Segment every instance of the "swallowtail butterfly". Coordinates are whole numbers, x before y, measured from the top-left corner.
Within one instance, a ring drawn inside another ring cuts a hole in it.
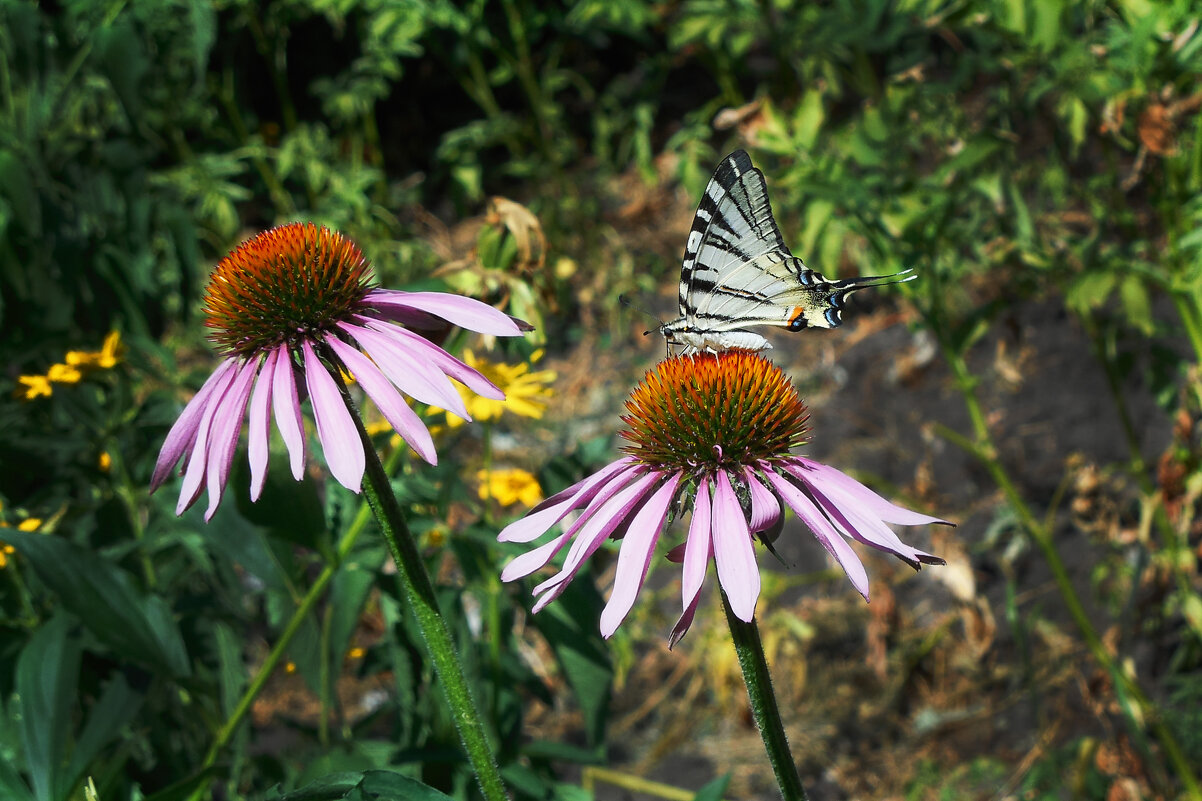
[[[905,282],[917,277],[910,269],[892,275],[855,278],[831,281],[808,267],[787,249],[772,214],[763,173],[753,166],[747,153],[740,149],[727,156],[714,172],[698,207],[685,248],[679,288],[679,318],[660,326],[660,331],[678,354],[743,349],[757,351],[772,347],[763,336],[745,329],[751,326],[770,325],[798,331],[808,328],[833,328],[839,326],[845,297],[855,290],[884,284]]]

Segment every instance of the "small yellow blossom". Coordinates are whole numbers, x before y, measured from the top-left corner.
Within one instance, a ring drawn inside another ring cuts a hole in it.
[[[123,348],[119,331],[113,331],[106,338],[99,352],[77,351],[69,351],[66,355],[65,360],[67,365],[78,367],[91,367],[103,369],[110,369],[119,363]]]
[[[365,656],[366,652],[364,648],[356,646],[350,649],[347,654],[348,658],[354,660],[361,659]]]
[[[42,519],[34,517],[30,517],[20,522],[17,527],[18,530],[26,532],[32,532],[37,530],[42,524]]]
[[[32,400],[38,397],[43,396],[49,397],[53,390],[50,381],[46,376],[38,375],[29,375],[27,376],[20,376],[17,381],[24,386],[17,390],[17,397],[23,400]]]
[[[514,468],[515,469],[481,470],[477,472],[477,479],[480,483],[478,494],[481,499],[493,498],[502,506],[509,506],[519,501],[528,508],[536,505],[543,497],[542,490],[535,476],[527,471]]]
[[[50,381],[58,383],[76,383],[82,379],[82,373],[74,366],[67,364],[56,364],[51,366],[46,376]]]
[[[471,350],[465,350],[463,355],[465,363],[482,373],[505,394],[505,399],[500,401],[482,397],[462,386],[458,387],[468,412],[476,422],[488,422],[498,419],[506,412],[533,419],[541,419],[546,408],[546,399],[553,395],[553,391],[548,385],[556,380],[557,375],[554,371],[546,370],[531,372],[529,363],[516,364],[492,363],[476,357]],[[456,416],[447,414],[447,427],[453,429],[463,425],[464,421]],[[531,360],[536,362],[541,353],[536,353]]]
[[[288,661],[284,667],[285,673],[290,674],[295,673],[297,669],[296,663],[292,661]]]
[[[103,451],[99,456],[98,461],[98,466],[101,472],[107,473],[110,471],[112,463],[112,457],[107,451]]]
[[[3,544],[0,548],[0,570],[7,566],[9,556],[15,552],[15,548],[11,545],[7,544]]]
[[[367,424],[365,426],[368,436],[373,437],[387,431],[391,431],[393,427],[387,420],[379,420]]]

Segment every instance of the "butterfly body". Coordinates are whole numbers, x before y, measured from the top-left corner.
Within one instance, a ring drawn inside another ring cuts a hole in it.
[[[745,151],[739,150],[726,157],[715,171],[700,202],[686,243],[679,290],[680,317],[660,326],[660,331],[679,353],[712,352],[734,349],[761,350],[772,347],[764,336],[744,329],[751,326],[770,325],[797,332],[807,328],[834,328],[841,324],[844,299],[850,292],[869,286],[906,281],[916,277],[908,270],[898,274],[830,281],[789,252],[773,217],[762,172],[754,167]]]

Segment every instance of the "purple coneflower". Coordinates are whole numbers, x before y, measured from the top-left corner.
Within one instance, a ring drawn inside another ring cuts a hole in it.
[[[249,405],[249,457],[252,500],[257,500],[263,490],[268,460],[269,421],[273,417],[290,457],[292,475],[299,480],[304,472],[305,442],[300,400],[309,396],[319,441],[332,475],[348,489],[359,493],[365,465],[364,447],[336,379],[336,371],[348,370],[391,425],[425,461],[437,462],[431,434],[400,393],[470,419],[451,377],[487,398],[502,399],[504,394],[478,372],[399,323],[425,328],[445,321],[473,331],[500,336],[520,336],[520,325],[507,315],[477,300],[439,292],[406,292],[372,288],[370,264],[355,244],[335,231],[309,223],[294,223],[268,230],[243,243],[216,265],[208,286],[205,305],[211,341],[225,357],[184,410],[168,434],[152,475],[152,491],[164,483],[183,456],[183,481],[176,512],[181,515],[207,487],[209,502],[204,519],[212,517],[225,489],[243,421]]]
[[[669,552],[669,558],[683,563],[683,611],[670,640],[677,643],[691,623],[710,558],[714,560],[720,585],[738,619],[751,623],[761,587],[753,540],[774,528],[788,505],[843,568],[856,590],[868,599],[869,582],[863,564],[847,542],[848,538],[895,555],[915,568],[944,560],[904,544],[885,523],[913,525],[947,522],[896,506],[837,469],[791,454],[791,449],[804,443],[808,413],[793,385],[779,368],[755,353],[731,351],[668,359],[651,370],[626,402],[625,456],[545,501],[500,533],[499,541],[532,542],[573,512],[581,512],[558,536],[509,562],[501,576],[506,582],[525,577],[543,567],[571,543],[561,570],[535,587],[535,613],[556,598],[606,538],[622,539],[613,589],[601,618],[601,633],[609,638],[629,612],[645,578],[654,548],[672,508],[693,507],[686,542]]]

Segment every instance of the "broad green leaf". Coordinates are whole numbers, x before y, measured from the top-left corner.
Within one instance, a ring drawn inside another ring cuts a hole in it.
[[[76,697],[81,651],[78,641],[69,634],[71,620],[67,615],[58,614],[35,632],[19,656],[15,681],[16,694],[20,697],[22,745],[35,796],[40,801],[60,801],[70,789],[68,776],[64,770],[72,708]]]
[[[1079,314],[1085,314],[1103,304],[1113,291],[1117,277],[1116,273],[1099,269],[1092,269],[1080,274],[1070,286],[1066,294],[1066,305]]]
[[[281,453],[272,453],[273,462],[268,472],[261,497],[257,502],[251,502],[247,488],[249,484],[249,468],[244,460],[238,460],[231,484],[237,503],[237,510],[245,520],[265,529],[271,536],[327,554],[329,550],[326,521],[316,482],[306,474],[300,482],[294,479]],[[268,575],[259,575],[267,582],[273,579]],[[253,570],[256,565],[246,563],[247,568]]]
[[[1151,300],[1144,279],[1138,275],[1127,275],[1120,286],[1120,295],[1127,320],[1135,328],[1145,335],[1150,337],[1154,332],[1155,328],[1151,305]]]
[[[34,801],[34,797],[21,778],[16,768],[0,756],[0,796],[9,801]]]
[[[5,541],[11,544],[27,558],[42,581],[57,594],[64,607],[74,613],[93,634],[120,658],[144,663],[165,671],[174,676],[187,676],[190,671],[181,633],[160,599],[145,599],[134,590],[127,574],[114,565],[85,549],[57,536],[11,530],[5,532]]]
[[[805,92],[793,118],[794,136],[797,144],[803,151],[807,152],[813,148],[825,119],[825,112],[822,93],[815,89],[810,89]]]

